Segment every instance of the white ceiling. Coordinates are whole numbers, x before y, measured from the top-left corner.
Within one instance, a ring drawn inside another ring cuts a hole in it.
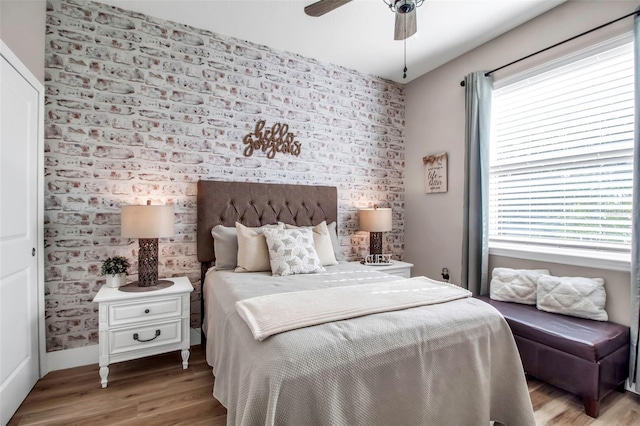
[[[403,41],[393,41],[395,16],[381,0],[355,0],[323,16],[315,18],[307,16],[302,9],[316,0],[99,0],[104,3],[143,13],[152,16],[182,23],[278,49],[284,50],[399,82],[406,83],[564,2],[566,0],[427,0],[417,11],[418,33],[407,40],[407,79],[402,79],[403,57]]]

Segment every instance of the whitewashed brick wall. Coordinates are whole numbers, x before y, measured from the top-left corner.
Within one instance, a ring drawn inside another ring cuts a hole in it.
[[[386,235],[385,250],[401,260],[403,253],[404,177],[404,97],[402,85],[333,65],[199,29],[84,0],[52,0],[48,3],[46,40],[45,195],[45,258],[47,347],[50,351],[97,344],[97,306],[91,301],[104,281],[99,268],[104,258],[118,253],[136,262],[138,241],[120,237],[120,206],[129,204],[172,203],[176,209],[176,236],[160,241],[160,276],[188,276],[196,289],[192,297],[192,326],[199,326],[200,270],[196,255],[196,182],[202,178],[223,180],[331,185],[339,189],[339,232],[343,255],[353,260],[368,252],[368,233],[358,233],[357,208],[378,205],[393,208],[394,230]],[[244,158],[242,139],[263,118],[269,127],[277,122],[287,123],[303,146],[299,158],[280,153],[270,160],[262,152]]]

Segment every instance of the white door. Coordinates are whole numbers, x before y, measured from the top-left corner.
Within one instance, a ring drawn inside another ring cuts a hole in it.
[[[14,56],[7,56],[6,46],[2,45],[0,75],[0,424],[6,424],[39,378],[38,257],[36,251],[40,246],[38,242],[38,182],[39,92],[8,60],[16,61]]]

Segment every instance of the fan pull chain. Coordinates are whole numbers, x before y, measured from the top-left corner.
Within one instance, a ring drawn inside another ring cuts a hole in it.
[[[403,17],[404,21],[404,41],[403,39],[404,47],[404,64],[403,75],[403,79],[406,79],[407,71],[408,70],[406,64],[406,48],[407,32],[406,15],[405,13]]]
[[[404,65],[403,74],[403,78],[406,79],[406,74],[408,70],[407,66],[406,65],[406,38],[404,41]]]

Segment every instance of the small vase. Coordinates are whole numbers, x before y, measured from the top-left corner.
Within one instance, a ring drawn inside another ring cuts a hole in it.
[[[119,273],[121,274],[110,275],[110,274],[106,275],[106,286],[112,288],[117,288],[126,284],[126,273]]]

